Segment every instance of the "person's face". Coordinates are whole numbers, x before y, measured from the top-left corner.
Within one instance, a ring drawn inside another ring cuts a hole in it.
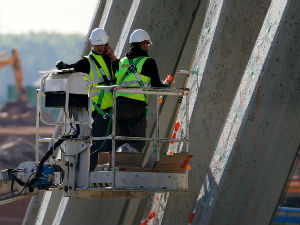
[[[102,45],[92,45],[93,50],[98,54],[100,54],[100,55],[104,54],[105,50],[106,44]]]
[[[150,41],[146,41],[148,40],[141,42],[140,47],[141,49],[148,53],[149,49],[150,44],[151,46]]]

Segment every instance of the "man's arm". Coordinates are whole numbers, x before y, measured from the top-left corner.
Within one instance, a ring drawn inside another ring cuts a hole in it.
[[[89,62],[87,58],[84,57],[80,59],[80,60],[73,64],[67,64],[62,61],[58,61],[56,64],[57,69],[63,69],[74,68],[74,71],[79,72],[81,72],[89,74],[90,70],[90,66]]]
[[[154,87],[167,87],[166,85],[162,84],[158,71],[157,65],[154,59],[152,58],[150,58],[146,60],[143,66],[141,73],[142,74],[151,78],[151,86]]]
[[[105,55],[108,55],[109,57],[112,61],[116,61],[117,59],[115,55],[114,56],[114,52],[110,45],[107,43],[106,46],[105,51]]]
[[[115,75],[115,74],[119,69],[119,58],[118,60],[114,54],[114,52],[110,45],[107,43],[105,50],[105,56],[108,56],[109,58],[109,60],[111,64],[110,73],[114,75],[113,79],[116,80]]]

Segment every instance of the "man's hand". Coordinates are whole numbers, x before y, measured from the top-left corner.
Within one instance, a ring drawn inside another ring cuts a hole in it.
[[[106,54],[110,57],[112,61],[115,61],[117,59],[116,56],[115,56],[113,51],[110,45],[108,43],[105,49],[105,54]]]
[[[67,66],[63,61],[59,61],[57,62],[56,63],[56,68],[60,70],[62,69],[66,69],[67,67]]]

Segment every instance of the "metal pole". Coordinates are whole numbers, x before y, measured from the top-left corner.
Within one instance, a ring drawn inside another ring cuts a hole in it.
[[[36,91],[37,95],[37,99],[36,112],[36,155],[35,153],[36,162],[39,162],[39,137],[40,139],[39,132],[39,126],[40,110],[40,91],[38,88]]]
[[[159,136],[159,95],[156,95],[156,137],[158,140]],[[159,143],[159,141],[156,141],[157,157],[157,161],[161,160],[160,159]]]
[[[92,128],[92,121],[91,123],[92,119],[92,100],[93,96],[92,87],[89,81],[89,91],[88,98],[89,96],[88,103],[88,125],[91,130]]]
[[[180,88],[182,89],[177,89],[176,92],[173,88],[173,90],[163,90],[156,88],[158,89],[150,89],[150,88],[146,90],[139,88],[134,88],[136,87],[130,88],[122,87],[118,89],[118,92],[127,93],[141,94],[152,95],[161,95],[178,96],[186,95],[186,89]]]
[[[186,139],[189,140],[189,99],[189,95],[186,95]],[[189,152],[189,141],[186,143],[186,152]]]
[[[70,117],[69,108],[69,82],[67,82],[65,96],[65,109],[64,107],[65,111],[65,118],[68,122],[73,123],[73,122]]]
[[[62,109],[63,113],[63,130],[64,128],[63,133],[67,132],[66,131],[66,112],[64,108]]]
[[[117,108],[116,99],[116,89],[117,88],[113,87],[113,110],[112,127],[112,166],[113,178],[112,187],[115,188],[115,151],[116,145],[115,141],[116,131],[116,112]]]
[[[92,135],[92,103],[93,93],[92,89],[93,85],[91,81],[89,79],[88,84],[88,116],[88,126],[90,130],[89,135]],[[87,165],[91,165],[90,164],[91,152],[92,141],[90,137],[88,143],[88,161]],[[90,166],[89,167],[88,169],[89,173],[89,181],[90,179]],[[94,138],[93,135],[92,138]]]
[[[114,139],[118,141],[119,140],[135,140],[140,141],[157,142],[187,142],[187,139],[180,139],[164,138],[155,138],[157,137],[149,138],[138,137],[122,136],[115,136],[115,138]],[[111,139],[111,137],[107,138],[108,137],[96,137],[98,138],[93,138],[93,140],[104,140]]]

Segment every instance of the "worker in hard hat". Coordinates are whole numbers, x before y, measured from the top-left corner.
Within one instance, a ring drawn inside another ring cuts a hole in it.
[[[153,58],[149,57],[148,53],[149,47],[152,43],[149,35],[144,29],[137,29],[131,34],[129,42],[131,44],[131,48],[124,58],[121,59],[119,65],[119,70],[116,74],[117,81],[116,85],[146,87],[166,87],[160,80],[157,65]],[[126,136],[145,137],[147,124],[146,115],[146,111],[148,103],[148,96],[143,94],[125,93],[117,93],[117,110],[116,133],[117,136]],[[127,152],[141,152],[145,144],[145,141],[118,141],[117,143],[118,151]]]
[[[77,72],[82,72],[88,74],[84,79],[89,80],[93,83],[93,86],[105,86],[114,85],[116,81],[115,76],[118,66],[119,61],[114,54],[113,50],[108,43],[109,38],[104,29],[96,28],[91,33],[89,39],[92,48],[89,55],[82,57],[80,60],[73,64],[67,64],[61,61],[56,62],[56,68],[61,69],[73,68]],[[102,137],[110,135],[111,131],[112,107],[113,103],[111,90],[98,90],[92,99],[92,116],[93,120],[92,129],[92,133],[93,137]],[[99,151],[111,151],[111,141],[106,140],[104,141],[93,141],[90,151],[90,171],[94,170],[97,164]]]

